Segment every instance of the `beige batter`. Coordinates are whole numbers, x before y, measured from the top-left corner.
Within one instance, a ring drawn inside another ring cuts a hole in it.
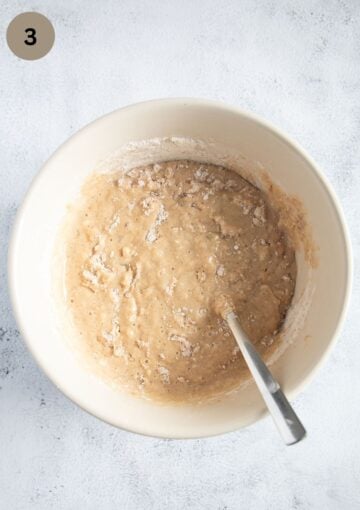
[[[106,378],[133,393],[159,400],[185,401],[208,398],[228,391],[239,385],[248,375],[243,359],[227,326],[215,307],[219,297],[226,294],[233,302],[244,329],[265,358],[275,349],[279,341],[279,332],[293,295],[296,276],[295,254],[284,231],[280,228],[278,214],[269,205],[264,194],[234,172],[222,167],[190,161],[170,161],[122,172],[92,175],[84,187],[81,199],[74,209],[67,238],[66,277],[66,299],[83,346]]]

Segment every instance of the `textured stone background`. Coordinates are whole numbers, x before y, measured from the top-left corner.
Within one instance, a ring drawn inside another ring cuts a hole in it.
[[[306,441],[290,448],[283,447],[269,418],[248,429],[222,437],[195,441],[168,441],[139,437],[110,427],[81,411],[52,385],[34,363],[20,337],[13,318],[6,288],[6,255],[9,233],[16,211],[35,173],[56,147],[90,120],[123,105],[154,97],[175,96],[197,96],[224,100],[264,116],[298,140],[317,159],[340,197],[350,227],[356,264],[359,257],[360,65],[360,2],[356,0],[260,0],[121,0],[63,0],[58,2],[2,0],[0,15],[0,322],[0,508],[5,510],[52,509],[114,509],[129,510],[156,509],[257,510],[360,509],[360,472],[359,405],[360,369],[359,277],[356,273],[351,309],[337,347],[326,366],[295,404],[310,433]],[[16,14],[32,9],[46,14],[55,25],[56,43],[50,54],[41,61],[23,62],[12,55],[5,44],[5,28]]]

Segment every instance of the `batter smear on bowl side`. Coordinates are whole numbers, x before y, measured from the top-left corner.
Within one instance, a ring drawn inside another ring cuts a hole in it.
[[[71,213],[66,241],[66,260],[65,283],[67,304],[81,345],[107,380],[132,393],[160,401],[186,402],[206,399],[230,391],[249,376],[238,348],[225,322],[215,309],[218,296],[224,294],[233,302],[245,330],[265,360],[280,342],[280,330],[293,296],[296,278],[295,252],[285,232],[279,225],[279,214],[270,206],[264,193],[230,170],[223,167],[191,161],[179,160],[138,167],[129,171],[95,174],[85,183],[81,197]]]

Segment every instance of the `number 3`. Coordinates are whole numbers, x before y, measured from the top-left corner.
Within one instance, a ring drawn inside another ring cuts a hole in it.
[[[36,30],[32,28],[27,28],[24,32],[28,34],[27,39],[23,42],[27,45],[32,45],[36,44],[37,40],[36,36]]]

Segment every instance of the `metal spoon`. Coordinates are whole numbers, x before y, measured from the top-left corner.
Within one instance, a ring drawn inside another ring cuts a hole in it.
[[[242,329],[237,316],[233,311],[226,314],[226,320],[234,336],[261,394],[274,421],[283,439],[287,445],[295,444],[303,439],[306,435],[306,431],[286,397],[281,389],[279,384],[274,378],[265,364],[262,360],[249,339]]]

